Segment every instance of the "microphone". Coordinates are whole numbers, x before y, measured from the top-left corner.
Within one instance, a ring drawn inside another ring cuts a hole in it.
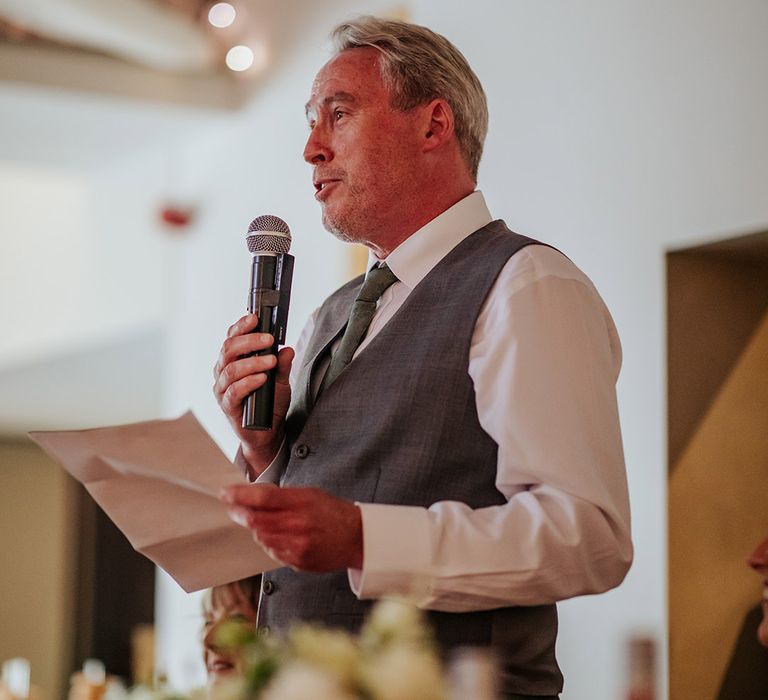
[[[252,332],[273,334],[274,342],[273,347],[245,356],[277,354],[279,345],[284,343],[286,330],[294,263],[294,257],[289,254],[291,237],[288,225],[278,217],[270,215],[256,217],[251,223],[246,234],[247,247],[252,257],[248,306],[248,312],[257,314],[259,318],[257,327]],[[267,372],[267,382],[246,397],[243,404],[243,428],[255,430],[271,430],[273,422],[276,368]]]

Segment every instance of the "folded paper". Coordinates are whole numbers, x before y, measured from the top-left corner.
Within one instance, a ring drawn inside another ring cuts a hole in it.
[[[190,592],[240,579],[281,566],[253,540],[251,532],[232,521],[218,495],[222,487],[245,482],[245,478],[224,455],[190,411],[175,420],[159,420],[120,426],[74,431],[42,431],[30,433],[30,437],[87,489],[95,500],[136,549],[166,571],[185,591]]]

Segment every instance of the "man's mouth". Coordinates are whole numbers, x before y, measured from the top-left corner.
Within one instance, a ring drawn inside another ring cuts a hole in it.
[[[317,179],[313,181],[315,189],[315,198],[319,201],[323,201],[326,199],[334,185],[340,181],[339,179],[331,178],[325,179]]]

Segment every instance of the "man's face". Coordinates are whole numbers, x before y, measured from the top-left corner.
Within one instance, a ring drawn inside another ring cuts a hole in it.
[[[763,581],[763,595],[762,604],[763,620],[758,629],[758,639],[764,646],[768,647],[768,538],[765,538],[756,548],[750,556],[747,563],[760,575]]]
[[[418,109],[405,112],[394,110],[390,105],[390,93],[381,80],[377,52],[374,48],[356,48],[342,53],[327,63],[316,76],[307,109],[310,132],[303,156],[312,167],[316,198],[321,204],[324,227],[343,240],[377,244],[397,224],[398,216],[407,207],[419,164]]]

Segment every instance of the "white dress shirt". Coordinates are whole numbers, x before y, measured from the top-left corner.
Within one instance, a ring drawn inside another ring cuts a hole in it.
[[[479,423],[498,445],[496,486],[508,503],[474,510],[461,502],[443,501],[426,508],[398,505],[361,503],[364,547],[363,569],[349,571],[350,585],[358,598],[405,595],[424,608],[460,612],[504,606],[546,604],[581,594],[601,592],[620,584],[632,560],[628,496],[615,390],[621,362],[621,346],[612,318],[590,280],[564,255],[546,246],[527,246],[509,259],[492,287],[476,322],[467,367],[474,385]],[[419,282],[463,239],[492,220],[481,193],[476,191],[437,217],[398,246],[385,260],[399,280],[384,292],[360,350],[383,328]],[[298,370],[318,312],[314,312],[300,336],[293,367]],[[277,480],[285,455],[280,456],[257,481]]]

